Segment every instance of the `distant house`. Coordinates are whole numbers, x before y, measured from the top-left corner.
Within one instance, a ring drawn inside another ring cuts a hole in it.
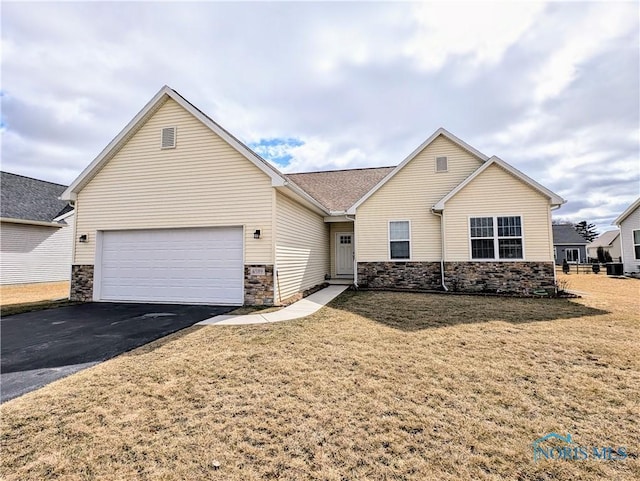
[[[570,263],[578,263],[586,261],[586,246],[589,242],[577,232],[573,225],[569,224],[552,225],[553,235],[554,255],[555,265],[561,265],[565,259]]]
[[[588,258],[594,259],[598,259],[598,249],[601,248],[605,251],[608,252],[614,262],[617,262],[621,257],[621,253],[620,230],[612,230],[603,233],[592,242],[586,245]]]
[[[632,273],[638,274],[640,270],[640,197],[634,202],[613,222],[620,228],[620,235],[622,258],[625,274]]]
[[[73,237],[74,210],[67,202],[59,199],[66,186],[1,171],[0,238],[0,281],[1,285],[62,281],[70,280]]]

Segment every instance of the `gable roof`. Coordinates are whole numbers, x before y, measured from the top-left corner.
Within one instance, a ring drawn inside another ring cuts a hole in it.
[[[361,198],[394,169],[394,167],[378,167],[315,172],[285,174],[286,178],[294,182],[331,212],[344,212]]]
[[[559,224],[557,225],[552,225],[553,235],[553,244],[558,245],[585,245],[589,242],[578,233],[572,224]]]
[[[620,226],[621,223],[639,207],[640,207],[640,198],[639,198],[629,206],[619,217],[614,220],[613,224],[616,225]]]
[[[71,184],[62,194],[62,199],[75,200],[75,196],[143,125],[168,99],[172,99],[189,112],[211,130],[223,139],[237,151],[270,177],[274,186],[283,186],[286,182],[282,174],[276,169],[206,115],[174,90],[165,85],[159,91],[143,108]]]
[[[620,234],[620,230],[612,230],[603,233],[586,246],[589,248],[606,247],[611,246],[614,241],[618,238]]]
[[[51,223],[58,217],[72,210],[67,201],[63,201],[58,198],[66,188],[66,186],[7,172],[0,172],[0,189],[1,193],[0,216],[4,219],[11,219]]]
[[[441,127],[439,128],[398,165],[385,177],[379,182],[367,193],[362,197],[352,206],[347,210],[347,214],[355,214],[356,209],[387,182],[397,174],[406,165],[428,146],[436,140],[439,136],[443,136],[452,142],[473,155],[481,161],[486,161],[488,157],[476,149]]]
[[[453,197],[483,172],[493,165],[499,166],[510,174],[549,199],[551,205],[560,206],[567,201],[535,181],[517,169],[496,156],[493,156],[433,206],[433,210],[442,211],[447,201]]]

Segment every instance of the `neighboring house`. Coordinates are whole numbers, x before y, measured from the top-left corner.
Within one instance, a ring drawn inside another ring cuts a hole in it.
[[[60,201],[59,196],[65,191],[66,186],[1,171],[0,184],[1,197],[0,212],[0,284],[15,284],[64,281],[70,279],[73,240],[74,211],[67,201]]]
[[[554,257],[556,265],[562,265],[565,259],[570,263],[577,263],[586,262],[586,245],[589,242],[578,233],[572,224],[560,224],[552,226],[553,230],[553,235]]]
[[[613,222],[620,228],[620,236],[622,255],[623,268],[625,274],[638,274],[640,271],[640,197],[634,202]]]
[[[566,260],[572,264],[577,264],[587,261],[587,240],[581,236],[572,224],[557,224],[553,226],[553,256],[557,265],[562,265],[562,261]]]
[[[587,256],[591,259],[598,259],[598,249],[601,248],[605,251],[608,252],[611,257],[613,262],[618,262],[621,257],[620,230],[612,230],[603,233],[586,246]]]
[[[65,191],[62,197],[75,202],[77,215],[71,298],[82,300],[275,305],[301,296],[303,292],[336,277],[368,288],[441,289],[529,294],[538,289],[555,287],[550,211],[566,201],[495,156],[489,158],[442,128],[436,131],[398,166],[283,175],[175,91],[165,86]]]

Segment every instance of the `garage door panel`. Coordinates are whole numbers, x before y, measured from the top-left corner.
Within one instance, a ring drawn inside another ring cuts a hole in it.
[[[114,231],[102,233],[100,300],[108,300],[226,304],[243,304],[243,260],[242,227],[229,228]]]

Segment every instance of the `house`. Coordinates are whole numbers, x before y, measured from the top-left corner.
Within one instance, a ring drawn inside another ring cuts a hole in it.
[[[620,228],[620,239],[622,255],[623,269],[625,274],[634,274],[638,275],[640,271],[640,198],[639,198],[629,206],[613,223]]]
[[[586,262],[587,258],[586,253],[586,246],[589,242],[578,233],[572,224],[558,224],[552,226],[553,230],[553,235],[554,257],[556,265],[562,265],[564,260],[570,263],[577,263]]]
[[[73,238],[74,212],[67,201],[60,201],[59,196],[65,191],[66,186],[6,172],[0,172],[1,201],[0,208],[0,281],[1,285],[45,282],[66,281],[70,280]]]
[[[285,303],[332,278],[367,288],[438,289],[528,294],[538,289],[555,287],[550,211],[566,201],[498,158],[486,156],[445,130],[440,128],[396,167],[288,174],[282,174],[174,90],[165,85],[66,190],[62,197],[76,204],[76,225],[71,297],[78,300],[267,305]]]
[[[586,246],[587,252],[587,257],[590,259],[598,259],[598,249],[601,248],[611,256],[613,262],[617,262],[621,257],[620,230],[612,230],[603,233]]]

